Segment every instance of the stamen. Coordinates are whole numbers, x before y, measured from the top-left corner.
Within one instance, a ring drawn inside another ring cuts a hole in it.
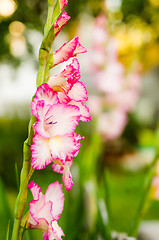
[[[57,122],[58,121],[54,122],[52,121],[48,123],[45,124],[56,124]]]

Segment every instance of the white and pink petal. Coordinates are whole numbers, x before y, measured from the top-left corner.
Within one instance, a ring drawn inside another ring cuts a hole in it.
[[[53,203],[51,211],[52,215],[54,220],[59,220],[60,216],[61,212],[62,213],[64,206],[64,195],[62,189],[62,185],[57,181],[55,182],[51,184],[50,184],[46,191],[45,196],[45,202],[51,201]]]
[[[70,170],[72,163],[72,161],[66,161],[63,171],[63,174],[62,179],[64,183],[65,188],[67,191],[71,189],[74,184],[72,180],[72,176]]]
[[[79,81],[75,83],[72,87],[68,93],[68,97],[73,100],[76,101],[87,101],[88,99],[87,95],[86,84],[82,82]]]
[[[79,152],[80,144],[78,139],[77,141],[74,135],[65,135],[63,136],[57,136],[50,139],[49,144],[51,152],[52,157],[54,160],[58,159],[62,161],[60,162],[64,165],[66,160],[72,160],[76,154]]]
[[[28,186],[28,187],[32,193],[33,197],[34,200],[38,200],[40,196],[42,193],[41,192],[41,188],[33,181],[31,181]]]
[[[37,169],[37,170],[45,168],[46,166],[52,162],[51,152],[50,151],[49,144],[49,140],[42,137],[38,134],[35,134],[34,139],[33,137],[33,142],[31,146],[32,156],[31,166],[35,169]]]
[[[41,101],[41,99],[44,103],[46,105],[50,104],[51,105],[56,103],[59,102],[57,95],[57,93],[52,90],[47,83],[43,83],[45,84],[40,85],[37,89],[35,96],[35,97],[32,102],[31,105],[31,110],[33,115],[37,117],[39,117],[39,115],[37,111],[37,105],[38,101]]]
[[[79,107],[70,105],[58,103],[51,106],[45,116],[44,127],[45,131],[48,133],[51,138],[57,136],[61,136],[65,134],[72,133],[75,129],[78,124],[80,117]]]
[[[66,11],[65,10],[57,20],[54,25],[54,31],[55,37],[56,37],[63,27],[63,26],[67,24],[67,23],[70,18],[70,16],[68,16]]]
[[[77,36],[75,37],[70,41],[62,45],[58,50],[53,53],[54,61],[54,66],[59,64],[65,61],[66,61],[70,58],[75,56],[80,53],[85,53],[87,51],[86,48],[83,47],[79,42],[79,37]]]
[[[81,102],[77,102],[73,100],[72,99],[69,103],[69,105],[77,105],[75,106],[79,107],[81,116],[80,119],[82,121],[86,122],[91,120],[91,117],[89,112],[89,108],[86,106]]]

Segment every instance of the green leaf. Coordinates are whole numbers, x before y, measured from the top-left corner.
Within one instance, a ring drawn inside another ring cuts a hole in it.
[[[9,240],[9,233],[10,225],[10,221],[9,219],[7,230],[6,236],[6,240]]]
[[[26,230],[27,220],[26,222],[23,229],[21,237],[21,240],[23,240],[24,235]]]

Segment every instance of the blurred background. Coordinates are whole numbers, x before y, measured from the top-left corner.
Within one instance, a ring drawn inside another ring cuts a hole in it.
[[[159,0],[78,0],[69,0],[66,10],[71,19],[54,42],[53,50],[57,50],[63,43],[78,35],[82,44],[88,49],[87,53],[78,57],[80,64],[81,78],[87,85],[89,99],[88,103],[93,121],[86,123],[80,123],[76,131],[86,138],[82,141],[79,154],[74,160],[72,171],[74,185],[71,191],[65,193],[65,207],[59,223],[66,235],[65,239],[73,240],[84,239],[109,239],[109,228],[115,233],[124,233],[129,234],[142,196],[145,177],[152,162],[156,146],[156,136],[159,114]],[[15,200],[18,192],[18,178],[22,165],[22,149],[23,143],[27,136],[28,123],[30,118],[30,101],[36,90],[36,76],[38,69],[38,52],[43,36],[43,28],[46,20],[47,10],[47,1],[32,0],[0,0],[0,200],[0,229],[1,239],[5,239],[8,223],[12,228],[13,221]],[[159,226],[159,195],[158,191],[159,181],[153,181],[144,210],[144,218],[139,231],[139,239],[154,239],[153,234]],[[46,169],[35,172],[32,178],[39,184],[44,192],[49,184],[57,179],[61,182],[61,176],[53,172],[50,165]],[[26,232],[25,240],[42,239],[42,235],[40,229]],[[158,168],[156,167],[155,177],[158,178]],[[28,203],[33,198],[29,192]]]

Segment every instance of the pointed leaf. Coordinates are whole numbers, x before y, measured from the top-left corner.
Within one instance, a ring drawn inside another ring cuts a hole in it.
[[[10,221],[9,219],[7,230],[6,236],[6,240],[9,240],[9,233],[10,225]]]

